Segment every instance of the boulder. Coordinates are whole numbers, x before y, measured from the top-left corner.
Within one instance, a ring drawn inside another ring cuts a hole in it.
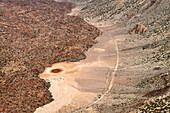
[[[132,34],[136,34],[134,33],[139,34],[146,32],[147,31],[147,27],[143,26],[145,25],[140,24],[136,24],[134,28],[128,31],[128,33]]]

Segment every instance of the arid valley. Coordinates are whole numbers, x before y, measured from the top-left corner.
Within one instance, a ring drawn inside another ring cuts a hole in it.
[[[170,32],[169,18],[170,20],[169,0],[55,0],[0,0],[0,37],[1,41],[0,56],[0,112],[3,113],[138,113],[170,113]]]

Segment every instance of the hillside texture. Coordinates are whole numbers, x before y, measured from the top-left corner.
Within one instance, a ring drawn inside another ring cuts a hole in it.
[[[53,100],[49,91],[50,84],[39,78],[38,75],[44,71],[45,67],[58,62],[65,62],[69,61],[73,62],[85,59],[85,54],[83,53],[89,49],[93,44],[97,43],[94,39],[102,33],[99,30],[86,22],[82,19],[78,17],[73,17],[66,15],[75,6],[71,3],[66,2],[62,3],[58,3],[52,0],[0,0],[0,95],[1,103],[0,112],[12,113],[13,112],[17,113],[26,112],[30,113],[35,111],[35,109],[46,104],[51,102]]]
[[[113,86],[109,92],[97,103],[82,109],[77,106],[65,106],[58,112],[71,112],[67,110],[77,111],[85,113],[112,113],[139,112],[152,112],[157,113],[170,111],[169,105],[170,99],[170,33],[169,35],[170,27],[170,12],[169,8],[170,2],[169,0],[67,0],[70,2],[56,2],[53,0],[0,0],[0,100],[1,98],[0,112],[12,113],[33,112],[38,108],[53,101],[51,94],[49,91],[50,84],[37,76],[44,71],[45,67],[48,67],[55,63],[64,62],[74,62],[86,59],[85,52],[97,42],[95,38],[102,34],[98,27],[107,35],[117,41],[119,52],[119,60],[118,69],[115,73]],[[67,15],[75,6],[74,4],[82,8],[81,9],[78,15],[81,17]],[[55,0],[58,1],[68,1],[66,0]],[[101,94],[97,97],[100,98]]]
[[[101,28],[104,27],[104,33],[106,33],[110,36],[117,40],[120,54],[120,59],[118,71],[116,73],[114,85],[111,92],[99,103],[92,107],[86,110],[94,109],[96,113],[97,112],[103,113],[124,112],[136,111],[143,112],[167,112],[170,110],[167,103],[169,102],[170,76],[170,36],[169,32],[170,26],[170,12],[169,8],[170,2],[169,0],[87,0],[75,0],[75,3],[82,7],[79,14],[85,20],[93,25],[97,26]],[[117,32],[118,36],[113,36],[114,32]],[[141,26],[144,28],[137,28]],[[144,105],[145,101],[147,103]]]

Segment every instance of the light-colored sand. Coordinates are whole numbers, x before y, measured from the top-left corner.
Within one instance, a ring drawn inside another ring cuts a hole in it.
[[[82,7],[80,6],[76,6],[78,7],[73,8],[71,12],[66,15],[74,16],[78,16],[80,11]]]
[[[69,104],[81,107],[85,106],[93,102],[97,96],[98,95],[103,93],[107,90],[110,83],[109,79],[110,79],[109,71],[110,72],[114,70],[114,68],[116,60],[116,52],[114,42],[107,35],[103,34],[103,35],[97,38],[98,42],[99,43],[95,45],[86,52],[87,59],[86,57],[86,59],[79,62],[66,62],[53,64],[51,67],[47,67],[43,73],[39,75],[41,79],[45,79],[45,80],[50,82],[51,86],[49,89],[52,94],[54,101],[42,107],[38,108],[35,112],[36,113],[46,113],[44,112],[52,113],[58,111],[61,107],[69,105]],[[58,73],[53,73],[50,71],[54,69],[61,69],[62,71]]]
[[[49,113],[53,113],[57,112],[61,108],[68,105],[74,105],[72,106],[82,107],[87,106],[98,101],[94,101],[99,97],[96,96],[100,95],[105,94],[108,89],[111,89],[111,85],[109,84],[113,84],[112,72],[114,72],[115,67],[117,59],[117,55],[114,40],[109,37],[105,32],[104,34],[98,37],[97,39],[98,43],[91,48],[86,52],[86,59],[79,62],[66,62],[53,64],[51,67],[47,67],[43,73],[39,75],[41,77],[40,78],[44,79],[49,82],[50,82],[51,86],[49,89],[52,94],[54,101],[48,104],[36,109],[35,113],[43,113],[47,112]],[[69,15],[78,15],[80,8],[76,6]],[[63,70],[58,73],[54,73],[50,72],[54,69],[58,69]],[[103,29],[105,28],[101,28],[99,29]]]

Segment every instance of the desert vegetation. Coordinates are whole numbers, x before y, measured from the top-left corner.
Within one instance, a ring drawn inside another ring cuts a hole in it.
[[[170,0],[72,0],[78,5],[82,7],[79,17],[67,15],[75,5],[68,2],[56,2],[53,0],[0,0],[0,81],[0,93],[1,103],[0,112],[34,112],[36,108],[49,103],[53,100],[49,91],[50,84],[39,78],[38,75],[45,70],[44,69],[52,64],[59,62],[73,62],[82,60],[86,58],[85,52],[96,43],[95,38],[101,34],[100,30],[84,21],[85,20],[91,23],[97,23],[105,25],[101,23],[107,23],[117,29],[110,29],[107,34],[121,31],[117,38],[120,55],[120,60],[117,72],[116,72],[114,84],[112,90],[105,96],[101,102],[89,107],[90,110],[101,113],[124,112],[136,111],[141,112],[168,112],[169,108],[169,95],[170,85],[169,81],[170,76],[169,72],[170,62],[170,38],[169,31],[170,27],[169,22],[169,8]],[[78,109],[71,106],[64,106],[64,112],[68,112],[67,107]],[[142,25],[144,29],[140,30],[136,25]],[[83,111],[88,113],[88,108]]]
[[[158,97],[149,101],[150,102],[146,102],[142,108],[139,108],[139,112],[145,113],[152,112],[150,113],[154,112],[152,113],[158,113],[165,112],[163,113],[169,112],[170,107],[169,104],[170,100],[170,96],[169,95],[165,95],[167,96]]]
[[[75,0],[77,4],[83,7],[80,16],[83,17],[87,21],[93,23],[98,26],[105,27],[108,25],[109,31],[107,27],[105,33],[108,33],[111,37],[111,32],[113,35],[115,31],[120,31],[114,29],[110,30],[111,28],[122,29],[127,33],[123,33],[117,37],[114,37],[119,41],[118,47],[120,51],[120,61],[118,71],[116,74],[113,92],[109,94],[109,95],[102,104],[97,105],[93,108],[98,110],[100,112],[129,112],[139,108],[144,104],[145,100],[160,96],[161,95],[168,95],[169,98],[169,94],[168,92],[170,88],[169,83],[170,52],[169,54],[170,46],[170,38],[169,31],[170,27],[169,22],[169,6],[170,2],[167,0],[91,0],[88,2],[84,0]],[[156,110],[158,108],[153,108],[152,105],[147,105],[138,112],[162,112],[165,110],[166,113],[169,109],[167,102],[163,105],[167,108],[162,110],[163,111]],[[118,94],[122,96],[121,100],[116,98]],[[159,101],[165,99],[161,96]],[[125,84],[121,83],[126,81],[130,81]],[[129,95],[128,98],[123,94]],[[154,101],[157,105],[159,102]],[[116,81],[120,79],[120,82]],[[131,97],[132,94],[135,97]],[[112,96],[115,99],[111,99]],[[106,102],[110,100],[110,103]],[[124,39],[126,40],[121,40],[121,38]],[[118,87],[121,89],[119,91]]]
[[[54,63],[68,61],[75,62],[83,59],[86,57],[84,53],[86,51],[94,44],[97,43],[94,39],[102,33],[96,28],[90,25],[83,20],[79,17],[65,15],[75,6],[71,3],[65,2],[58,2],[58,3],[53,0],[0,0],[0,53],[0,86],[0,93],[1,103],[0,112],[33,112],[37,108],[46,104],[53,100],[49,91],[50,84],[39,78],[37,75],[44,71],[45,67],[50,66]]]

